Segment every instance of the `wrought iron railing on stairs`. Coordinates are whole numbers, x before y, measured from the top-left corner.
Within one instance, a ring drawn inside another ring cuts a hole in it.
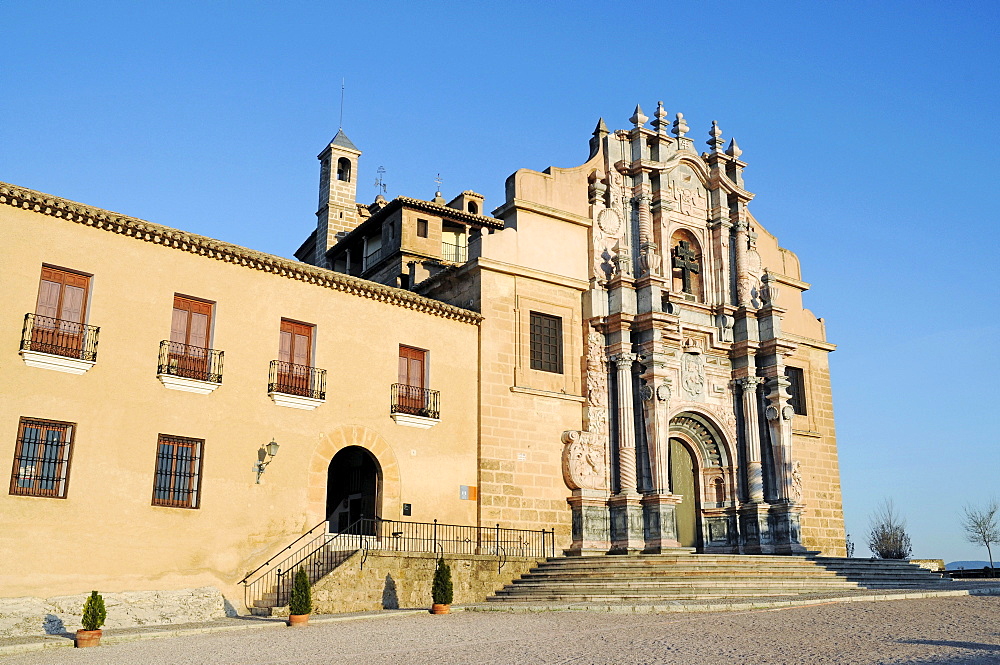
[[[337,533],[328,533],[326,521],[321,522],[244,577],[239,583],[244,585],[246,607],[260,606],[279,607],[287,604],[294,576],[301,567],[306,569],[311,585],[329,573],[358,550],[363,550],[362,567],[370,551],[410,552],[426,552],[440,554],[473,554],[497,556],[500,569],[510,556],[545,558],[556,554],[554,529],[537,531],[503,528],[498,524],[492,527],[444,524],[436,521],[428,523],[362,518]]]

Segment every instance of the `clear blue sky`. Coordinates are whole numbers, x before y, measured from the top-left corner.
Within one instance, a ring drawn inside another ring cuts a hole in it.
[[[657,100],[688,117],[692,136],[705,138],[712,119],[741,144],[755,217],[801,258],[807,306],[827,320],[829,339],[840,346],[831,358],[846,522],[862,556],[869,513],[883,497],[892,497],[908,519],[916,557],[985,559],[985,549],[966,544],[956,521],[961,505],[1000,494],[1000,442],[997,435],[998,325],[997,172],[998,121],[998,3],[854,2],[821,3],[361,2],[24,2],[3,2],[0,32],[0,180],[289,257],[314,225],[319,152],[337,130],[341,78],[347,81],[344,129],[362,151],[358,195],[373,199],[375,168],[384,165],[390,194],[430,198],[440,171],[446,198],[468,188],[485,194],[488,208],[501,202],[505,177],[520,167],[575,166],[587,157],[587,140],[600,115],[614,128],[625,126],[637,101],[650,116]]]

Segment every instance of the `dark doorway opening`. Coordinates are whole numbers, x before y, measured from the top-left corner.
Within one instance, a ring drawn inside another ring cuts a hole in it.
[[[328,470],[326,513],[331,532],[345,532],[360,519],[373,520],[380,516],[381,482],[381,470],[375,457],[362,447],[350,446],[338,452],[331,461]],[[366,522],[360,527],[364,533],[374,529],[374,522]]]

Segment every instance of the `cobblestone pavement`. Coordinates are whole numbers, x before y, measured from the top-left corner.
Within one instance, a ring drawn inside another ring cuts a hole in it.
[[[314,625],[300,629],[277,627],[136,642],[83,650],[59,649],[0,658],[2,665],[78,664],[127,665],[246,664],[346,665],[351,664],[530,665],[777,664],[869,665],[879,663],[1000,664],[1000,596],[969,596],[883,602],[841,603],[744,612],[628,615],[574,611],[526,614],[459,612],[446,616],[419,614]]]

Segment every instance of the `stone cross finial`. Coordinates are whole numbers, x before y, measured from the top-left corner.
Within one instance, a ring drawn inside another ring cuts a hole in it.
[[[717,153],[721,153],[724,142],[722,139],[722,131],[717,122],[713,120],[712,123],[712,127],[709,132],[710,140],[706,142],[712,149],[713,152]]]
[[[691,273],[697,274],[701,271],[699,265],[696,260],[697,256],[696,252],[692,249],[689,242],[685,240],[681,240],[674,250],[672,266],[681,270],[682,284],[682,291],[685,293],[693,293],[691,283]]]
[[[657,108],[655,115],[655,119],[652,124],[659,134],[666,134],[669,127],[668,115],[665,110],[662,101],[658,101]]]
[[[737,143],[734,137],[730,142],[726,150],[726,154],[734,158],[738,158],[742,153],[742,151],[737,144]]]
[[[636,108],[633,114],[628,120],[633,123],[636,128],[643,127],[648,120],[648,116],[644,115],[642,111],[641,106],[637,104]]]
[[[678,112],[673,124],[672,133],[679,138],[684,136],[689,130],[689,127],[686,122],[682,113]]]

